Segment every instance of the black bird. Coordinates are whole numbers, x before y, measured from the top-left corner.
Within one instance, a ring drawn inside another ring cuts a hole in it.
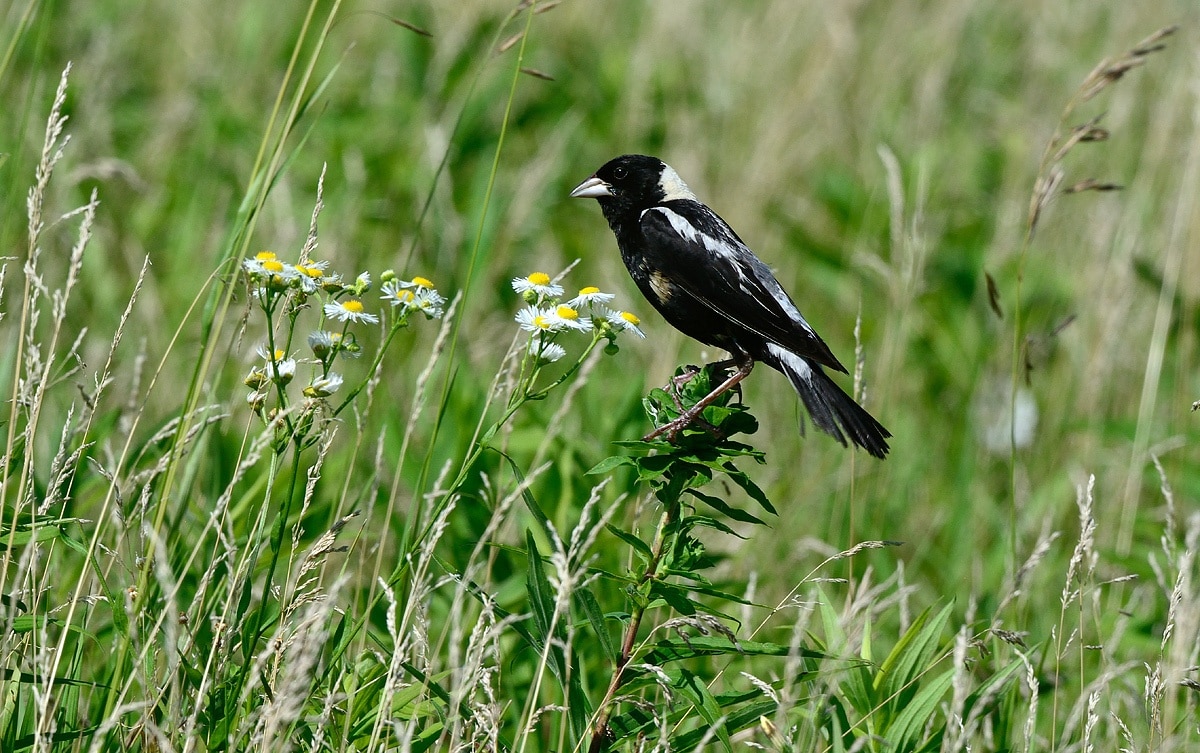
[[[822,367],[848,373],[804,317],[767,266],[745,244],[723,219],[698,199],[670,166],[652,156],[627,155],[611,160],[573,190],[570,197],[596,199],[617,240],[625,264],[641,292],[670,324],[697,341],[729,351],[736,369],[729,378],[680,417],[646,436],[647,440],[665,433],[671,440],[721,394],[747,377],[758,360],[787,375],[817,426],[846,446],[848,439],[879,459],[887,456],[889,431],[831,380]]]

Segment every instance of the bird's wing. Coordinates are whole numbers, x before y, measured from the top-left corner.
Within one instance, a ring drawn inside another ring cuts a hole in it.
[[[805,319],[769,269],[719,216],[698,202],[676,201],[650,208],[641,214],[640,225],[648,244],[659,256],[658,263],[671,271],[670,280],[701,304],[729,321],[789,350],[842,372],[847,371]]]

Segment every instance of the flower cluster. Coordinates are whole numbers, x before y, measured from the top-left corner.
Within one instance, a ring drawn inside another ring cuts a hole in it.
[[[268,344],[258,350],[259,360],[243,382],[251,389],[246,401],[259,416],[276,413],[265,409],[272,394],[278,395],[280,406],[287,403],[286,387],[295,379],[298,360],[291,353],[301,312],[310,308],[310,298],[318,297],[320,317],[316,328],[305,338],[311,357],[299,361],[311,365],[310,376],[301,391],[304,397],[314,400],[330,397],[342,387],[345,378],[333,369],[337,358],[357,358],[363,353],[353,327],[361,324],[376,325],[384,318],[388,339],[407,324],[413,313],[420,312],[427,319],[442,318],[446,302],[431,281],[421,276],[403,282],[390,270],[383,273],[379,297],[390,306],[382,314],[370,311],[364,297],[373,287],[372,276],[365,271],[348,284],[340,275],[329,271],[329,262],[304,259],[295,264],[282,261],[274,252],[262,251],[242,264],[252,298],[267,317]]]
[[[639,327],[640,321],[635,314],[609,307],[616,295],[603,292],[598,288],[590,286],[580,289],[577,295],[564,301],[564,288],[543,272],[535,272],[525,277],[514,278],[511,283],[514,290],[521,295],[528,306],[517,313],[516,320],[521,329],[531,333],[529,349],[540,365],[557,361],[566,355],[566,350],[555,341],[560,334],[566,332],[590,332],[595,340],[607,339],[606,353],[615,353],[617,349],[616,340],[620,332],[630,332],[639,337],[646,337]]]

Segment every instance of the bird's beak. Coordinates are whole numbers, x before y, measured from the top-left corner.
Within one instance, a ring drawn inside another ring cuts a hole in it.
[[[595,198],[610,197],[614,196],[610,185],[596,176],[592,176],[581,183],[570,193],[570,197],[575,198]]]

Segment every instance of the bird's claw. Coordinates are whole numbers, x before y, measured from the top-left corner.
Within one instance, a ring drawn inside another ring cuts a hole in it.
[[[675,444],[679,433],[688,426],[694,424],[708,432],[718,441],[726,438],[725,434],[717,427],[696,412],[689,411],[649,433],[643,437],[642,441],[649,442],[665,434],[668,443]]]

